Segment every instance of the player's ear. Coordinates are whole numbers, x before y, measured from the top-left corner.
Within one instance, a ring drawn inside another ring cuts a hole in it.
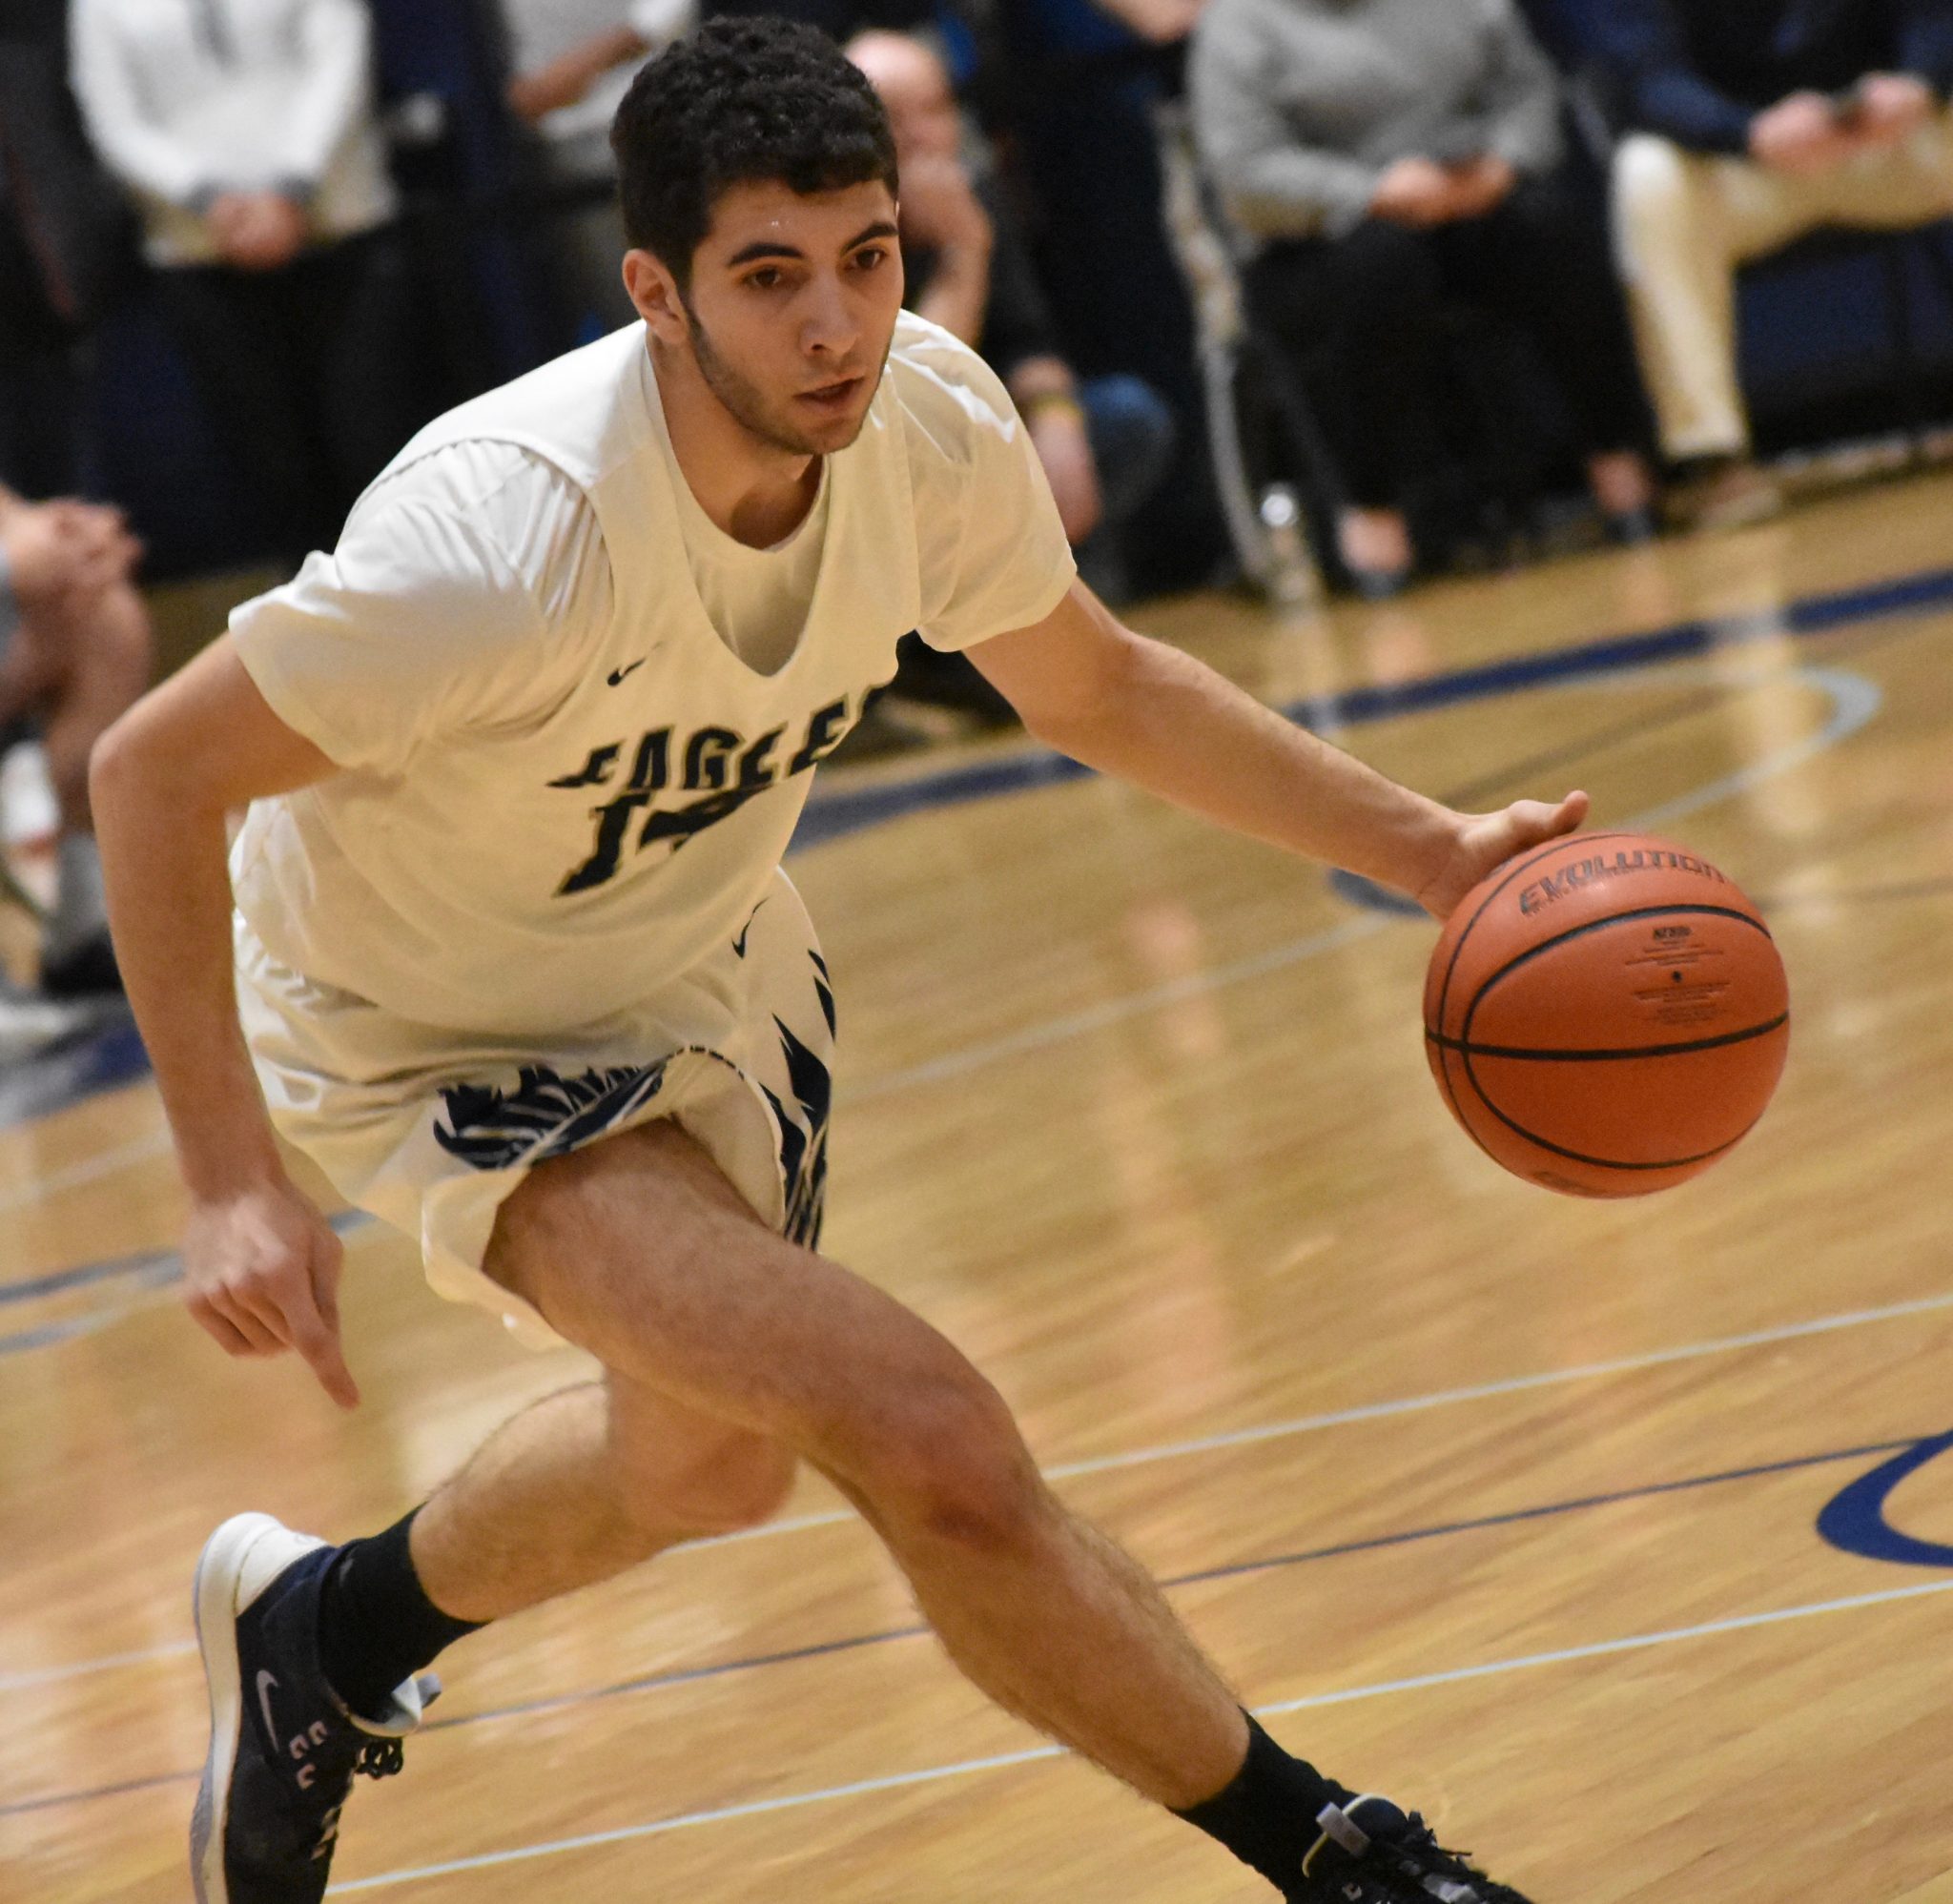
[[[682,343],[688,335],[678,285],[667,266],[652,253],[640,247],[626,252],[622,265],[623,281],[634,306],[659,341],[674,345]]]

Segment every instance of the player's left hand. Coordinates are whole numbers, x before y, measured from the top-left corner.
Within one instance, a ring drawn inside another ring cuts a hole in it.
[[[1413,896],[1434,917],[1443,922],[1470,890],[1508,858],[1578,829],[1586,819],[1590,802],[1585,791],[1574,790],[1555,805],[1534,800],[1521,800],[1498,811],[1483,814],[1456,814],[1455,840],[1444,864]]]

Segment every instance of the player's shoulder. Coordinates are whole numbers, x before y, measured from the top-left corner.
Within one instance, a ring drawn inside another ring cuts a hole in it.
[[[482,470],[493,470],[497,481],[587,490],[631,446],[623,424],[640,404],[645,364],[642,325],[632,325],[549,360],[504,384],[468,399],[423,425],[399,452],[374,484],[398,497],[412,495],[432,502],[454,494],[464,497],[482,481]]]
[[[461,568],[486,583],[504,567],[531,583],[546,552],[578,539],[594,515],[581,483],[533,446],[491,437],[463,437],[397,462],[373,482],[352,508],[336,551],[342,560],[379,560],[385,568],[404,572]]]
[[[913,448],[963,466],[977,460],[985,437],[1009,440],[1022,425],[1001,379],[976,351],[941,327],[906,311],[898,318],[883,380],[888,399],[900,420]]]

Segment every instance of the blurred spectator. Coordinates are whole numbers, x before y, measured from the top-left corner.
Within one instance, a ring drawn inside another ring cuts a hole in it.
[[[372,105],[369,17],[362,0],[72,0],[73,85],[97,152],[135,198],[164,299],[225,450],[260,503],[273,547],[290,564],[333,540],[352,500],[406,438],[415,422],[404,262],[390,226],[397,205]]]
[[[1180,449],[1165,481],[1140,514],[1135,583],[1148,592],[1206,583],[1225,556],[1226,543],[1208,458],[1192,303],[1166,230],[1158,117],[1176,82],[1180,45],[1201,9],[1199,0],[989,0],[977,12],[995,63],[981,93],[986,122],[1011,141],[1012,177],[1023,187],[1031,243],[1064,356],[1083,379],[1121,372],[1138,377],[1166,399],[1177,420]]]
[[[1654,484],[1636,446],[1645,427],[1643,401],[1601,206],[1578,189],[1564,168],[1557,78],[1508,0],[1214,0],[1198,31],[1191,76],[1197,138],[1234,217],[1259,248],[1248,280],[1257,311],[1296,345],[1326,334],[1336,357],[1342,400],[1326,408],[1350,500],[1339,524],[1340,555],[1359,586],[1379,595],[1400,586],[1413,557],[1400,499],[1408,477],[1436,461],[1434,322],[1445,298],[1461,296],[1496,309],[1530,334],[1568,402],[1596,501],[1617,535],[1637,540],[1653,532]]]
[[[965,129],[943,62],[922,40],[874,31],[849,42],[848,54],[866,73],[890,112],[901,174],[900,217],[909,306],[977,349],[1000,376],[1022,416],[1088,581],[1116,602],[1127,593],[1118,533],[1161,481],[1172,448],[1175,420],[1162,399],[1137,377],[1116,375],[1079,380],[1058,347],[1054,324],[1023,238],[983,154]]]
[[[25,716],[39,719],[59,813],[56,898],[41,948],[40,988],[51,996],[64,997],[118,989],[89,804],[88,761],[93,743],[148,686],[151,654],[148,618],[130,579],[138,549],[115,511],[72,501],[31,504],[0,487],[0,725],[10,726]]]
[[[791,18],[815,27],[843,44],[859,32],[876,29],[906,32],[925,31],[948,22],[957,10],[938,5],[938,0],[700,0],[699,16],[704,19],[773,15]],[[979,0],[975,11],[980,13],[989,0]]]
[[[621,260],[627,246],[614,194],[614,168],[608,143],[609,124],[640,62],[690,29],[697,15],[696,0],[503,0],[515,75],[507,95],[511,110],[539,134],[545,183],[560,190],[565,204],[550,216],[561,242],[550,247],[573,340],[592,328],[613,329],[637,319],[621,279]]]
[[[1749,461],[1749,424],[1738,389],[1734,270],[1821,226],[1908,228],[1953,214],[1953,120],[1942,103],[1953,80],[1953,5],[1947,0],[1608,0],[1589,25],[1627,131],[1614,164],[1621,258],[1665,453],[1680,467],[1679,510],[1705,528],[1758,520],[1780,506],[1779,493]]]
[[[117,191],[102,174],[86,142],[67,82],[67,31],[63,0],[9,0],[0,14],[0,477],[32,493],[65,493],[83,486],[85,476],[84,340],[132,256],[127,214]]]

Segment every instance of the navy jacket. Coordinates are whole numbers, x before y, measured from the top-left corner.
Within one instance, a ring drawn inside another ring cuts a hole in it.
[[[86,140],[68,83],[65,7],[57,0],[0,0],[0,363],[48,347],[93,320],[134,264],[132,217],[121,194],[103,173]]]
[[[1746,152],[1749,123],[1757,113],[1796,91],[1840,92],[1868,72],[1904,72],[1924,79],[1943,95],[1953,89],[1953,0],[1586,0],[1586,39],[1604,71],[1622,130],[1653,131],[1698,152]]]

